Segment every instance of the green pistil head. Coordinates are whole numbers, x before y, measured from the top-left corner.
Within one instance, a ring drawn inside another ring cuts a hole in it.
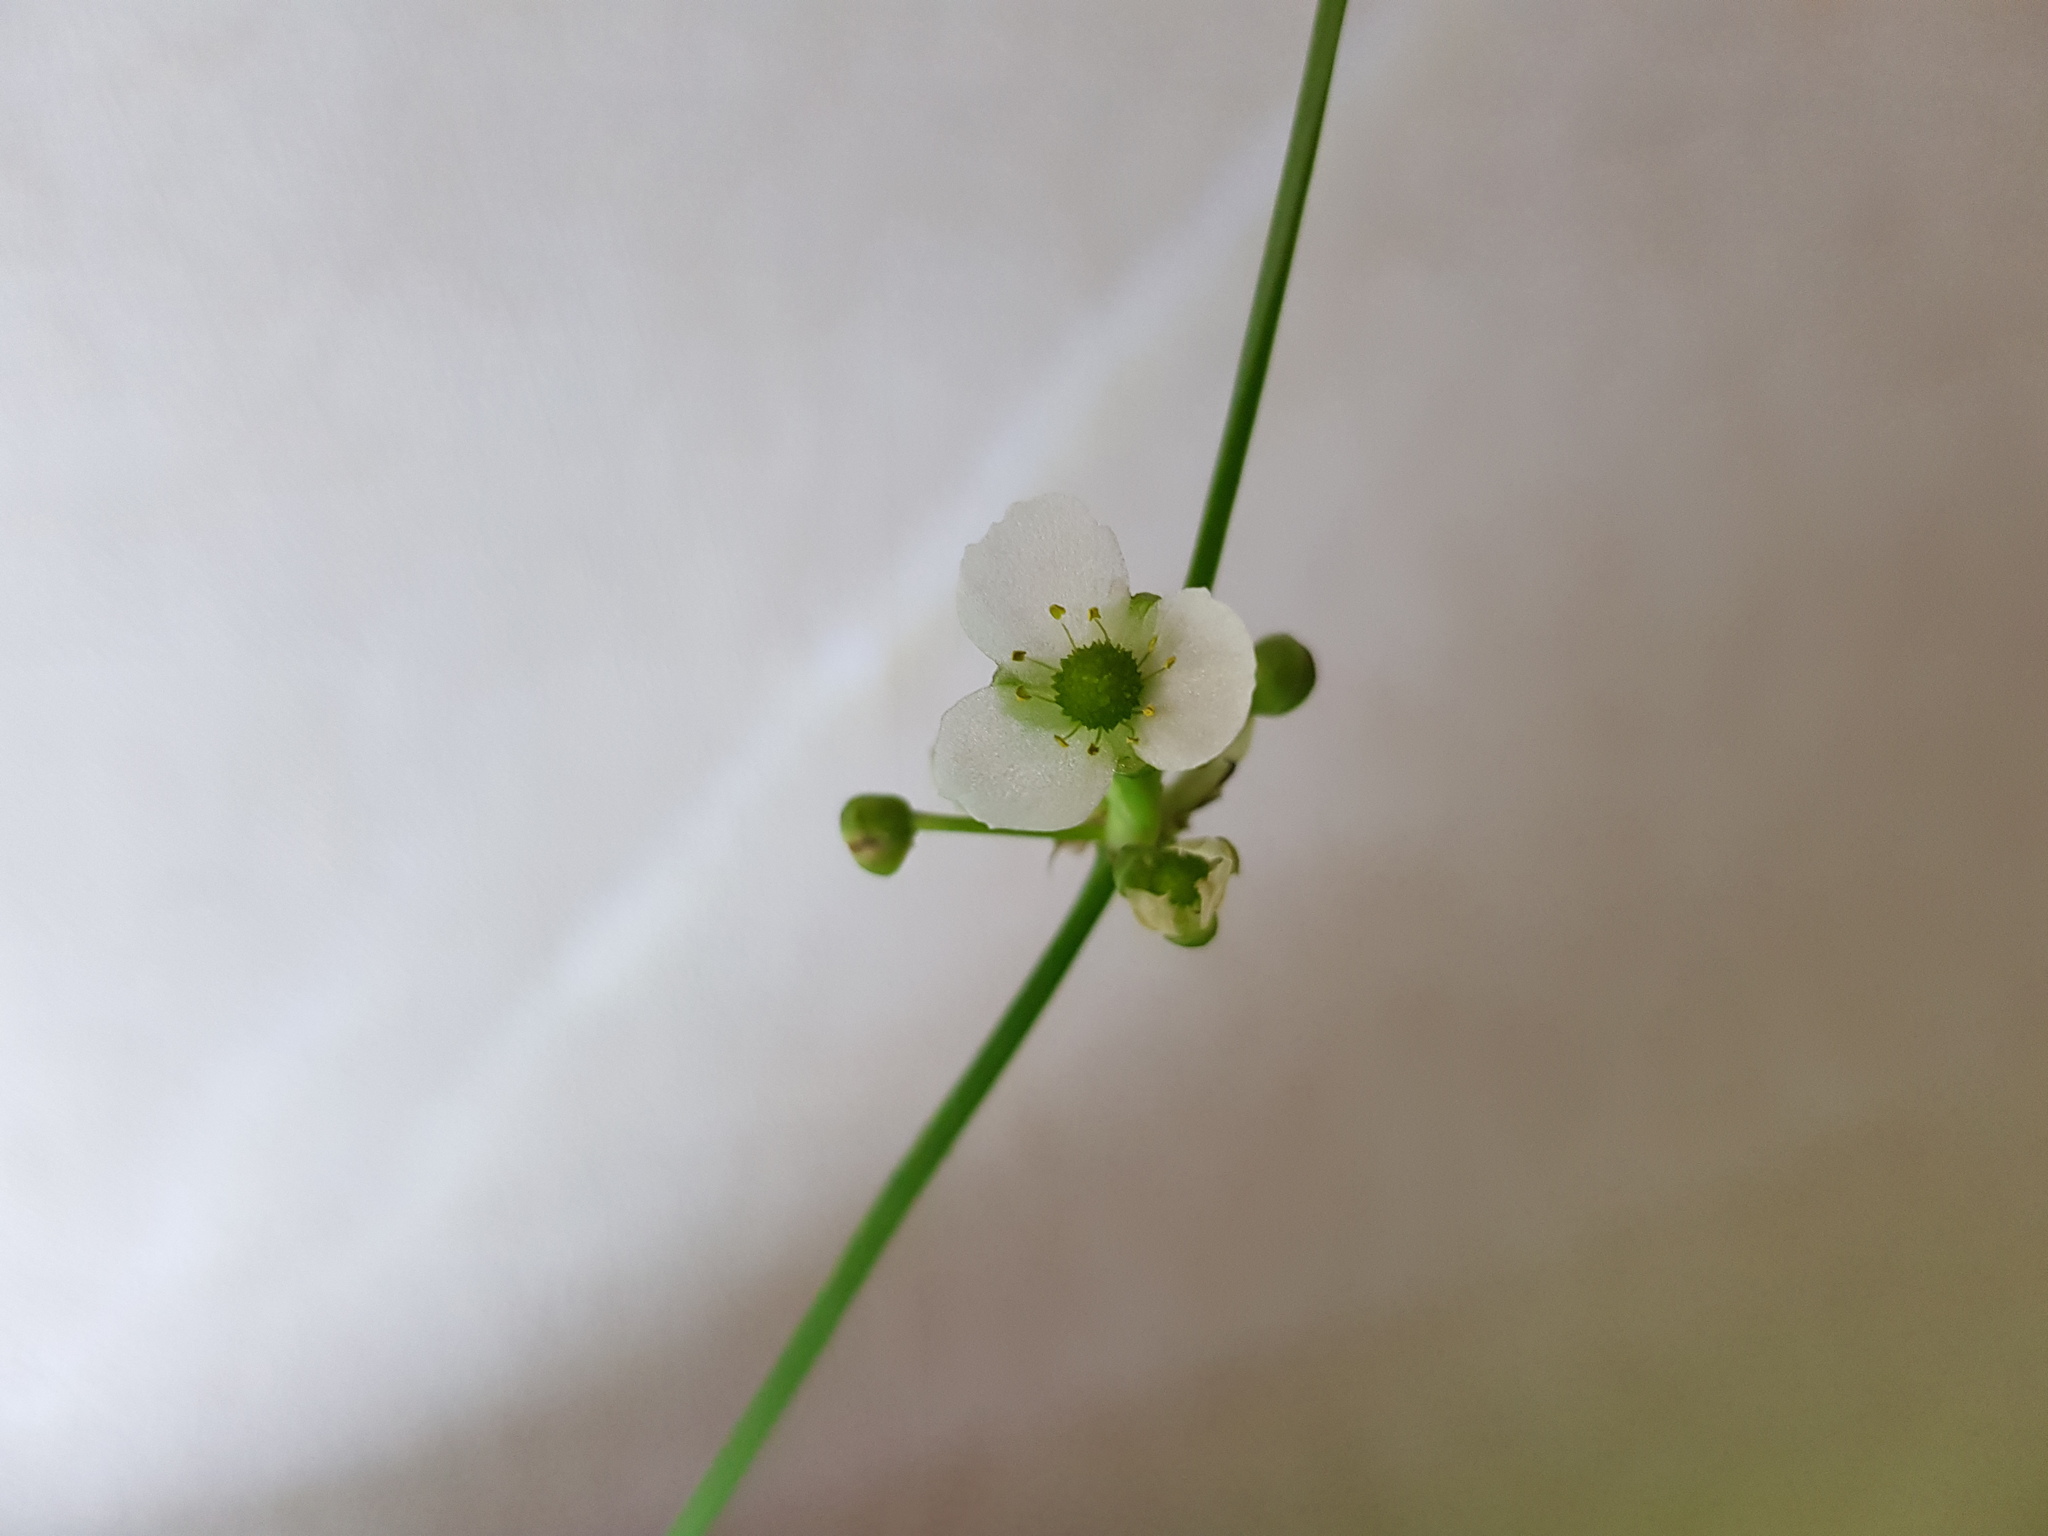
[[[1106,731],[1124,723],[1137,713],[1141,705],[1143,681],[1137,656],[1109,641],[1098,641],[1070,652],[1053,680],[1054,700],[1060,709],[1081,728]]]

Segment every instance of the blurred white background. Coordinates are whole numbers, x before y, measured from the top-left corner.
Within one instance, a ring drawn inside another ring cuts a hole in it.
[[[1208,475],[1311,4],[27,4],[0,10],[0,1522],[17,1533],[652,1533],[673,1515],[875,1186],[1020,980],[1080,876],[1033,845],[929,838],[888,883],[853,867],[834,829],[850,792],[932,798],[924,761],[939,712],[986,673],[950,616],[958,551],[1019,496],[1072,489],[1120,532],[1137,585],[1177,580]],[[1181,953],[1115,911],[878,1274],[721,1528],[741,1532],[2023,1532],[2048,1522],[2048,603],[2048,19],[2031,7],[1387,0],[1354,6],[1271,385],[1218,589],[1258,632],[1287,627],[1317,648],[1323,680],[1203,821],[1246,854],[1218,943]]]

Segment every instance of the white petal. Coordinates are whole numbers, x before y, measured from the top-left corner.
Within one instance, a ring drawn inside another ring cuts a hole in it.
[[[1198,918],[1200,926],[1207,927],[1216,921],[1230,880],[1240,869],[1239,856],[1233,844],[1224,838],[1204,836],[1185,839],[1174,845],[1211,861],[1210,873],[1197,884],[1202,899]]]
[[[1068,628],[1079,639],[1091,605],[1110,613],[1129,601],[1126,567],[1115,534],[1095,520],[1078,498],[1057,492],[1014,504],[982,540],[968,547],[962,561],[956,608],[964,632],[991,660],[1007,664],[1016,650],[1057,665],[1071,648],[1067,636],[1047,610],[1055,604],[1069,611]]]
[[[1138,756],[1162,770],[1184,770],[1207,762],[1229,747],[1247,720],[1257,673],[1252,638],[1235,612],[1202,589],[1188,588],[1167,597],[1159,604],[1155,662],[1171,657],[1175,665],[1153,677],[1146,687],[1145,702],[1155,713],[1139,722]]]
[[[939,792],[970,815],[991,826],[1034,831],[1058,830],[1084,821],[1107,792],[1114,769],[1107,751],[1091,757],[1080,742],[1063,748],[1052,733],[1014,718],[995,687],[968,694],[944,715],[932,756],[933,779]]]
[[[1147,654],[1147,646],[1155,634],[1158,616],[1158,602],[1156,598],[1140,612],[1131,604],[1105,606],[1102,610],[1104,629],[1114,643],[1141,657]]]

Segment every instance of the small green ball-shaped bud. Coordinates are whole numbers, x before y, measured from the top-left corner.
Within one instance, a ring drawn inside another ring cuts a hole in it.
[[[1290,635],[1279,633],[1261,638],[1255,645],[1256,679],[1251,711],[1255,715],[1282,715],[1299,706],[1312,692],[1316,678],[1315,661],[1308,649]]]
[[[893,795],[862,795],[851,798],[842,809],[841,831],[848,848],[861,867],[877,875],[892,875],[906,859],[915,837],[911,808],[906,800]]]

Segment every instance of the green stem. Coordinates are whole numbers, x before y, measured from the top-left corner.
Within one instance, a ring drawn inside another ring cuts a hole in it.
[[[1099,855],[1065,920],[985,1043],[889,1178],[853,1234],[832,1271],[670,1531],[668,1536],[699,1536],[710,1528],[833,1332],[889,1240],[1035,1022],[1108,903],[1114,888],[1108,861]]]
[[[967,816],[913,811],[912,820],[913,828],[918,831],[936,831],[1044,838],[1060,841],[1084,841],[1099,840],[1103,834],[1102,822],[1088,822],[1055,831],[1032,831],[993,827]]]
[[[1208,588],[1214,584],[1265,381],[1312,172],[1347,0],[1319,0],[1278,192],[1259,271],[1223,433],[1200,526],[1184,585]]]
[[[1161,825],[1162,776],[1157,768],[1147,768],[1136,774],[1118,774],[1112,781],[1105,805],[1104,846],[1111,854],[1132,844],[1150,844],[1157,841]]]
[[[1111,898],[1115,886],[1108,861],[1100,854],[1066,919],[994,1030],[869,1208],[830,1274],[673,1526],[668,1536],[702,1536],[717,1518],[908,1211],[1031,1028]],[[1185,585],[1213,585],[1272,349],[1326,101],[1346,0],[1318,0],[1302,86],[1215,472]],[[998,831],[968,819],[916,813],[913,826],[927,830]],[[1057,839],[1082,836],[1086,825],[1049,835]]]

